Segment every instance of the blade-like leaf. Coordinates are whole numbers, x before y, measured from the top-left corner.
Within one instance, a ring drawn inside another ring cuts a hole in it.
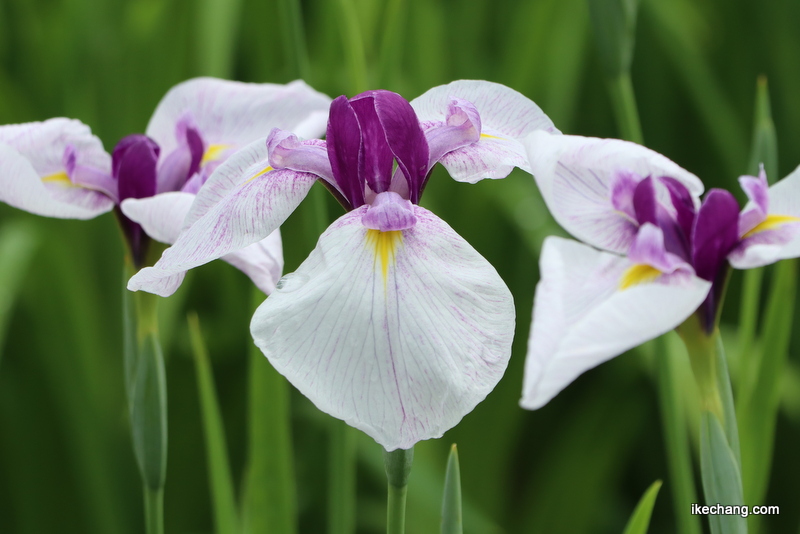
[[[444,494],[442,504],[442,511],[441,534],[463,534],[462,510],[461,487],[459,462],[456,444],[453,444],[448,459],[444,487]]]
[[[741,480],[738,462],[728,442],[725,431],[720,421],[713,413],[707,411],[702,414],[701,425],[701,469],[706,505],[713,506],[719,504],[726,506],[743,506],[743,500]],[[740,515],[709,515],[708,518],[712,534],[747,534],[747,521]]]
[[[290,534],[297,532],[297,511],[293,454],[292,445],[289,385],[285,378],[276,372],[254,343],[249,350],[248,439],[248,455],[245,473],[243,499],[243,524],[245,533],[276,532]],[[264,295],[253,286],[252,293],[252,308],[263,302]]]
[[[653,508],[655,504],[657,496],[663,481],[657,480],[646,490],[636,507],[624,530],[623,534],[646,534],[648,529]]]
[[[215,524],[217,534],[235,534],[239,533],[237,512],[223,424],[213,378],[213,373],[207,350],[203,340],[198,317],[195,312],[190,312],[188,316],[189,331],[194,359],[205,439],[207,464]]]
[[[31,259],[37,243],[37,237],[32,227],[27,224],[5,224],[0,231],[0,357],[2,357],[5,336],[13,305],[16,299],[21,283],[28,271],[27,267]]]

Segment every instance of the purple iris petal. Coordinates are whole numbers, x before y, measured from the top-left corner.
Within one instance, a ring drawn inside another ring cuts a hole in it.
[[[616,173],[611,190],[611,201],[614,209],[628,216],[633,220],[637,219],[634,207],[634,194],[640,181],[640,177],[634,173],[626,171],[620,171]]]
[[[398,94],[387,91],[374,91],[375,109],[386,134],[386,139],[398,163],[399,167],[409,182],[409,195],[412,203],[417,204],[422,191],[423,184],[428,171],[429,149],[427,141],[421,128],[415,112],[409,103]]]
[[[451,97],[445,123],[428,129],[425,134],[430,150],[428,167],[432,167],[446,154],[459,148],[473,144],[480,140],[482,125],[479,113],[473,104],[467,100]]]
[[[395,192],[387,191],[378,194],[373,202],[368,208],[361,220],[363,225],[368,228],[383,231],[389,231],[404,230],[412,227],[417,223],[417,218],[414,213],[412,203],[408,200],[403,198]]]
[[[669,274],[682,267],[686,269],[690,269],[689,264],[684,261],[678,256],[672,253],[668,252],[665,246],[665,237],[661,228],[650,223],[645,223],[639,230],[629,250],[628,255],[629,259],[635,263],[650,265],[663,273]]]
[[[693,264],[697,275],[706,280],[713,282],[719,273],[726,260],[727,255],[738,244],[738,223],[739,207],[737,201],[730,192],[719,189],[712,189],[706,197],[697,214],[692,239],[692,254]]]
[[[743,176],[739,178],[740,185],[753,205],[741,214],[739,220],[739,236],[744,235],[766,219],[769,208],[768,185],[765,172],[762,165],[759,173],[759,177]]]
[[[739,181],[740,185],[754,205],[766,216],[769,208],[768,185],[766,174],[762,164],[758,177],[748,176],[740,176]]]
[[[364,188],[358,174],[360,149],[362,133],[355,111],[345,96],[340,96],[332,102],[329,114],[329,119],[326,137],[326,145],[333,176],[340,189],[353,209],[364,204]]]
[[[113,200],[116,205],[120,202],[116,182],[112,176],[93,167],[77,164],[77,154],[74,145],[66,145],[62,158],[62,162],[71,182],[85,188],[101,192]]]
[[[133,134],[124,138],[115,146],[112,156],[112,172],[117,181],[120,202],[128,198],[144,198],[154,196],[156,192],[156,165],[159,154],[159,148],[157,144],[145,135]],[[135,266],[139,267],[143,265],[147,242],[147,237],[139,224],[135,223],[123,215],[117,203],[116,211],[131,249]]]
[[[198,172],[204,152],[204,144],[199,132],[189,117],[180,120],[176,126],[177,147],[165,157],[158,169],[157,178],[157,193],[181,190],[186,183],[190,179]]]
[[[350,100],[351,105],[356,113],[361,130],[362,140],[359,162],[359,176],[376,193],[380,193],[388,190],[391,181],[394,156],[388,144],[385,132],[376,111],[374,95],[379,91],[373,91],[368,93],[363,93]]]
[[[657,210],[658,205],[656,195],[653,179],[649,176],[638,183],[633,195],[633,206],[637,221],[641,225],[648,223],[658,225]]]
[[[692,196],[686,187],[679,181],[671,177],[663,176],[658,179],[666,186],[670,196],[672,204],[676,211],[677,221],[683,233],[687,238],[691,236],[696,212]]]

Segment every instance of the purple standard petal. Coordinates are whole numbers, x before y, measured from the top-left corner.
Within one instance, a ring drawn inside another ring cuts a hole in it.
[[[364,204],[364,185],[359,179],[358,173],[361,142],[362,134],[356,113],[345,96],[339,96],[331,104],[326,141],[326,146],[334,179],[352,208],[355,208]]]
[[[658,204],[653,179],[648,176],[638,183],[633,196],[633,206],[636,219],[640,225],[647,223],[658,225],[657,210]]]
[[[362,134],[362,141],[358,169],[360,181],[367,184],[375,193],[381,193],[388,190],[391,181],[394,156],[388,144],[385,132],[376,111],[374,95],[379,91],[374,91],[367,93],[363,93],[350,100],[351,105],[356,113]]]
[[[659,180],[668,190],[672,204],[676,211],[676,217],[679,225],[684,236],[691,236],[696,212],[694,202],[694,198],[684,184],[674,178],[666,176],[659,177]]]
[[[383,232],[388,231],[406,230],[413,227],[417,221],[414,211],[413,204],[408,200],[403,198],[395,192],[387,191],[378,194],[369,206],[367,211],[362,218],[362,223],[365,227]]]
[[[157,180],[157,192],[160,193],[181,190],[189,179],[198,172],[204,151],[204,143],[190,116],[186,116],[177,123],[175,135],[177,140],[177,146],[163,159],[158,167]]]
[[[418,204],[428,170],[429,154],[429,147],[414,110],[408,102],[398,94],[387,91],[376,91],[374,96],[376,112],[386,133],[386,139],[409,185],[409,196],[412,203]]]
[[[712,289],[701,307],[701,317],[707,331],[710,332],[714,327],[725,278],[727,273],[723,268],[727,257],[738,243],[738,218],[739,206],[732,194],[727,191],[713,188],[706,197],[697,214],[692,239],[692,262],[697,275],[701,278],[712,282]]]
[[[154,196],[156,192],[156,164],[158,159],[159,149],[158,145],[146,136],[138,133],[124,138],[116,145],[112,155],[112,166],[113,174],[117,181],[120,202],[128,198],[144,198]],[[148,242],[140,225],[132,221],[125,216],[117,205],[115,210],[130,248],[133,257],[134,265],[138,268],[143,265]]]
[[[738,231],[737,227],[739,206],[732,194],[727,191],[719,189],[712,189],[705,199],[697,215],[692,238],[692,262],[699,277],[713,282],[724,263],[726,257],[738,242]]]

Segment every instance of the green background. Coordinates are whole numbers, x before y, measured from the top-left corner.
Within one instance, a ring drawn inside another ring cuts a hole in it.
[[[540,246],[545,235],[564,235],[547,213],[531,177],[517,170],[505,180],[458,185],[440,168],[435,171],[421,203],[448,222],[495,266],[515,296],[517,327],[511,364],[496,390],[443,439],[418,444],[409,488],[408,533],[437,532],[443,474],[450,443],[459,443],[467,533],[620,533],[640,496],[655,479],[666,480],[656,503],[650,533],[675,531],[650,346],[645,346],[585,374],[543,409],[530,413],[518,407]],[[43,219],[0,204],[0,494],[0,533],[130,533],[143,531],[141,489],[131,449],[123,387],[121,343],[122,244],[112,214],[88,222]],[[4,0],[0,5],[0,125],[64,116],[83,120],[110,150],[123,135],[143,131],[158,101],[171,86],[191,76],[217,75],[245,81],[285,83],[299,76],[278,6],[271,1],[163,0]],[[430,88],[457,79],[483,79],[510,85],[538,103],[564,133],[606,137],[619,136],[590,29],[587,0],[469,1],[399,0],[396,15],[382,1],[303,1],[311,86],[333,97],[358,91],[342,38],[353,35],[339,11],[350,4],[356,13],[366,59],[366,85],[398,91],[410,100]],[[757,75],[768,77],[783,177],[800,162],[800,3],[795,0],[642,0],[639,11],[632,73],[646,144],[702,178],[707,187],[728,187],[743,201],[736,179],[747,171]],[[201,420],[185,318],[186,310],[197,309],[211,353],[237,485],[245,458],[246,386],[250,284],[244,275],[220,261],[191,272],[180,292],[162,305],[162,332],[167,360],[170,441],[165,506],[167,533],[213,532]],[[800,367],[794,338],[781,396],[772,479],[765,502],[782,510],[763,524],[770,533],[797,532],[800,521],[797,444],[800,439]],[[324,532],[327,417],[296,392],[292,393],[300,532]],[[379,445],[359,434],[357,529],[363,533],[381,532],[385,519],[385,485]],[[314,246],[301,209],[284,226],[286,273],[294,269]],[[734,377],[737,369],[736,337],[741,273],[734,273],[722,323]],[[687,404],[692,401],[691,376],[683,369]],[[343,213],[330,197],[330,217]]]

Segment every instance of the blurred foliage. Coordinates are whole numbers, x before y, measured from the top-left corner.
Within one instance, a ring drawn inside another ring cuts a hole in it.
[[[517,332],[511,364],[496,390],[443,439],[418,444],[409,486],[408,533],[437,533],[445,462],[451,442],[459,447],[466,533],[621,533],[645,488],[657,478],[670,485],[663,449],[652,355],[642,348],[587,373],[540,411],[526,413],[517,406],[541,242],[546,235],[563,234],[547,213],[531,178],[518,170],[505,180],[458,185],[437,168],[421,202],[448,222],[494,265],[514,293],[517,309]],[[124,534],[142,531],[141,489],[131,448],[123,389],[120,274],[122,246],[111,214],[86,222],[42,219],[0,204],[0,230],[23,224],[39,239],[31,261],[0,331],[7,332],[0,370],[0,531],[21,534],[46,532]],[[143,131],[156,103],[173,84],[192,76],[224,73],[243,81],[288,82],[296,72],[277,1],[238,0],[230,13],[216,14],[221,2],[180,0],[6,0],[0,4],[0,124],[67,116],[85,121],[110,149],[125,134]],[[410,99],[435,85],[462,78],[486,79],[510,85],[538,103],[564,133],[609,137],[618,136],[590,30],[587,0],[391,0],[303,1],[311,86],[332,96],[353,92],[339,10],[351,4],[363,40],[366,83],[398,91]],[[708,187],[727,187],[743,199],[735,179],[746,171],[757,75],[768,77],[783,177],[800,162],[800,32],[800,4],[794,0],[642,0],[638,12],[632,74],[646,144],[701,177]],[[196,309],[203,323],[225,426],[235,488],[241,487],[246,448],[250,281],[226,264],[217,262],[193,271],[180,291],[160,307],[168,376],[170,442],[165,504],[166,532],[213,532],[201,417],[184,311]],[[781,506],[781,515],[764,518],[763,531],[795,532],[799,521],[796,448],[800,435],[798,339],[792,339],[777,425],[772,478],[763,503]],[[300,532],[324,532],[325,494],[318,475],[325,472],[327,417],[294,391],[292,398]],[[381,532],[385,520],[385,485],[380,448],[363,435],[359,443],[358,532]],[[301,211],[284,225],[287,272],[293,270],[312,248]],[[734,274],[723,318],[728,354],[737,354],[735,334],[728,335],[739,316],[740,273]],[[671,493],[664,490],[655,506],[649,532],[674,533]],[[331,218],[342,210],[329,198]]]

